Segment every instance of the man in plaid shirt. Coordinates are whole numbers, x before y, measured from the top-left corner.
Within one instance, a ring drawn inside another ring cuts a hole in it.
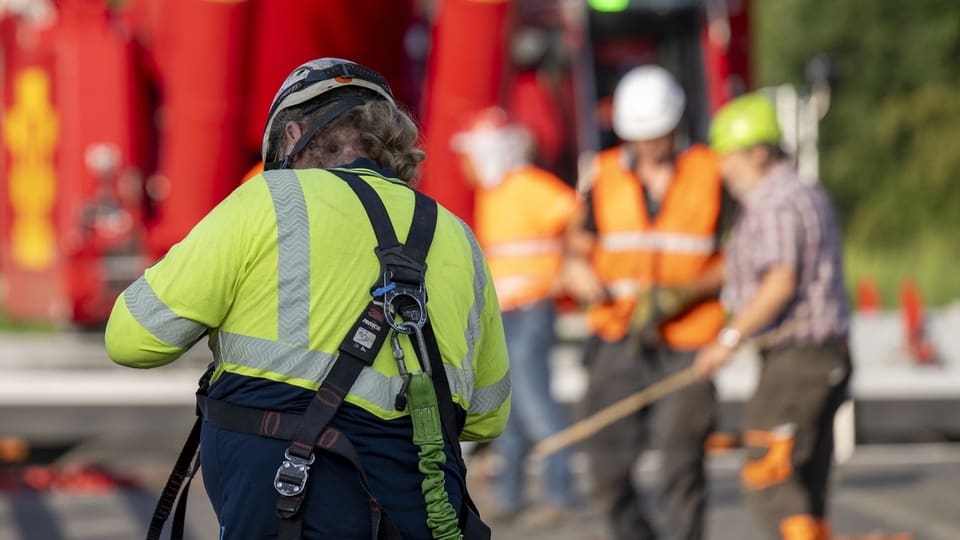
[[[845,397],[851,370],[847,341],[850,314],[843,287],[840,230],[827,194],[818,186],[801,180],[779,147],[780,133],[773,105],[763,96],[755,94],[735,99],[718,112],[710,128],[711,145],[722,155],[722,168],[726,184],[743,205],[725,253],[725,297],[734,315],[712,345],[700,351],[694,365],[706,376],[727,363],[743,337],[761,334],[761,368],[758,386],[745,411],[744,442],[748,452],[741,476],[749,507],[771,537],[787,540],[829,540],[826,518],[826,489],[833,447],[832,424],[834,413]]]

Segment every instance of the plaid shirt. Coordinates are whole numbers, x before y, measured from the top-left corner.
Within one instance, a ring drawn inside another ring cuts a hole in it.
[[[731,239],[725,252],[727,283],[723,300],[736,312],[742,310],[753,298],[766,270],[772,266],[788,266],[796,269],[797,293],[774,322],[759,333],[772,331],[764,348],[781,345],[820,343],[830,338],[846,336],[849,328],[849,309],[845,295],[841,251],[841,232],[828,196],[820,186],[804,183],[790,165],[779,164],[743,198],[742,212],[734,226]]]

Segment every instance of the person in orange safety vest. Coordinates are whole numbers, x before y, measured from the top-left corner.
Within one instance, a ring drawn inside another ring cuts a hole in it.
[[[569,257],[564,280],[573,296],[589,304],[588,322],[594,336],[588,343],[586,355],[589,377],[585,409],[593,413],[663,378],[692,365],[697,350],[709,344],[724,323],[725,313],[717,298],[723,280],[719,241],[729,210],[715,154],[702,144],[677,152],[677,130],[685,108],[684,91],[670,73],[658,66],[648,65],[632,69],[619,81],[613,96],[613,129],[623,144],[599,153],[591,170],[592,181],[567,236]],[[657,402],[654,406],[596,435],[589,444],[597,501],[606,513],[612,538],[691,540],[703,539],[706,502],[704,444],[713,427],[717,405],[714,386],[706,378]],[[659,523],[651,522],[632,479],[633,466],[645,442],[663,453],[658,490]]]
[[[503,109],[493,107],[478,112],[450,142],[460,158],[466,176],[476,188],[475,233],[488,262],[500,304],[510,358],[513,395],[512,413],[505,432],[493,444],[504,461],[503,469],[495,480],[499,506],[493,511],[499,519],[511,519],[524,512],[523,521],[545,524],[569,514],[568,510],[575,505],[569,452],[559,452],[545,461],[544,494],[546,501],[538,507],[528,509],[522,496],[524,489],[524,459],[533,444],[565,428],[568,423],[564,412],[551,395],[548,356],[554,341],[554,300],[564,254],[564,232],[576,210],[576,195],[573,188],[551,173],[532,165],[532,138],[528,130],[511,119]]]

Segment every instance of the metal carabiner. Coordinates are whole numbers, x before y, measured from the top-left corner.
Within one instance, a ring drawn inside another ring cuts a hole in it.
[[[394,331],[391,338],[392,352],[394,357],[397,362],[398,372],[402,379],[402,384],[400,389],[395,397],[394,408],[398,411],[402,411],[406,408],[407,402],[407,393],[412,376],[407,370],[404,358],[405,354],[399,341],[400,332]]]
[[[394,357],[397,362],[399,374],[403,375],[407,374],[407,369],[405,363],[405,355],[399,340],[399,332],[394,332],[391,337],[392,352]]]
[[[410,330],[405,334],[415,334],[418,348],[419,348],[420,356],[421,369],[429,375],[432,376],[432,369],[428,352],[426,346],[425,338],[422,330],[422,326],[410,321],[405,321],[399,325]]]

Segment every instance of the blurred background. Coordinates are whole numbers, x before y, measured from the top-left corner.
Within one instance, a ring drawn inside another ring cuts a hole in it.
[[[960,261],[960,153],[953,147],[960,136],[960,4],[951,0],[846,0],[485,0],[0,0],[0,496],[0,539],[131,538],[142,537],[154,499],[192,422],[194,385],[210,354],[198,346],[175,364],[153,372],[132,372],[112,365],[103,351],[101,328],[117,295],[257,166],[266,110],[285,74],[307,59],[323,56],[345,57],[380,71],[421,124],[427,159],[420,187],[469,222],[474,198],[449,143],[470,113],[501,104],[530,129],[537,141],[537,163],[574,186],[594,154],[617,143],[610,127],[611,92],[620,76],[638,64],[657,62],[672,71],[688,93],[681,133],[687,142],[703,142],[712,112],[739,93],[760,88],[775,100],[789,151],[806,177],[821,181],[834,198],[845,228],[845,256],[849,297],[856,308],[852,340],[856,370],[852,400],[836,429],[847,461],[838,468],[834,503],[838,533],[910,532],[918,539],[960,539],[960,524],[950,503],[960,472],[960,281],[953,272]],[[736,480],[737,448],[720,448],[711,454],[711,539],[760,539],[739,503]],[[570,305],[557,325],[562,341],[553,353],[555,395],[576,414],[585,383],[581,363],[582,315]],[[717,381],[724,410],[720,430],[733,433],[755,378],[755,359],[747,350]],[[558,530],[496,529],[498,538],[589,538],[601,520],[589,510],[577,525]],[[195,493],[188,525],[191,538],[213,538],[217,529],[205,497]],[[657,465],[655,454],[638,466],[638,482]],[[580,466],[582,490],[591,489],[586,467]],[[484,480],[476,478],[482,503]]]

